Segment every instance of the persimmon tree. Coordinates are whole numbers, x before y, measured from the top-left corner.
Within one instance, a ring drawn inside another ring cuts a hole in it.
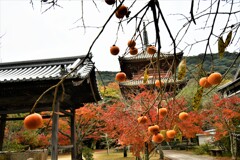
[[[207,6],[202,6],[203,1],[199,0],[197,4],[195,0],[189,1],[189,11],[187,15],[177,14],[183,18],[183,23],[177,28],[173,28],[168,22],[165,14],[161,5],[162,2],[158,0],[140,1],[123,1],[114,1],[111,13],[106,21],[100,29],[99,33],[93,41],[86,54],[89,55],[97,40],[105,30],[110,21],[114,18],[118,18],[118,26],[115,28],[117,33],[116,38],[113,42],[114,46],[117,43],[120,36],[120,29],[125,29],[130,25],[135,27],[128,39],[133,39],[137,42],[139,51],[144,51],[145,48],[141,34],[143,21],[147,22],[147,26],[156,33],[151,40],[150,44],[155,46],[154,53],[156,52],[158,58],[162,56],[163,40],[168,41],[167,46],[167,52],[171,51],[175,58],[177,51],[186,51],[186,56],[189,55],[192,49],[199,44],[204,44],[200,51],[204,55],[208,53],[213,54],[214,43],[218,43],[218,50],[219,58],[223,57],[225,52],[230,45],[239,43],[239,29],[240,25],[238,19],[236,21],[235,17],[239,17],[240,11],[237,7],[239,3],[232,0],[227,1],[217,0],[209,1]],[[144,137],[140,140],[146,140],[150,142],[148,133],[146,131],[147,127],[137,124],[136,120],[141,114],[146,115],[149,119],[148,124],[158,124],[163,131],[174,128],[180,133],[187,137],[191,137],[196,133],[201,131],[201,119],[197,113],[198,107],[195,107],[195,111],[189,112],[190,121],[179,121],[178,114],[182,111],[188,111],[188,107],[184,101],[176,98],[166,100],[163,92],[156,93],[152,91],[149,93],[146,91],[139,94],[132,98],[132,101],[124,103],[120,102],[110,105],[105,116],[109,118],[105,120],[109,128],[105,130],[113,137],[118,136],[119,140],[125,144],[136,144],[135,135],[130,133],[133,129],[138,137]],[[45,11],[58,5],[59,0],[42,0],[41,3],[49,5]],[[215,72],[218,70],[214,66],[214,59],[213,59],[208,71],[202,69],[202,73],[207,76],[209,72]],[[165,118],[158,115],[158,110],[163,107],[168,108],[168,113]],[[198,31],[200,30],[204,31],[203,37],[194,37],[190,30]],[[84,19],[83,11],[84,5],[82,7],[82,15],[81,20],[83,29],[87,29]],[[203,88],[200,88],[197,93],[196,100],[201,99]],[[51,88],[58,88],[67,76],[72,73],[69,73],[57,84]],[[129,55],[128,45],[122,55],[124,56]],[[82,130],[77,131],[80,137],[87,134]],[[233,49],[238,53],[236,59],[240,56],[238,46]],[[134,7],[137,2],[141,3],[140,7],[135,10]],[[85,119],[86,122],[97,123],[91,119]],[[205,56],[203,56],[200,66],[205,62]],[[93,0],[93,5],[97,7],[97,3]],[[118,11],[125,5],[124,11]],[[140,150],[136,148],[136,154],[139,154]],[[76,68],[83,64],[85,60],[81,62]],[[80,114],[80,120],[84,117],[83,114]],[[170,68],[176,69],[176,66],[172,65]],[[163,33],[167,33],[167,36],[162,36]],[[177,79],[176,73],[173,79]],[[220,21],[222,25],[217,25]],[[199,82],[198,77],[195,82]],[[156,65],[159,66],[159,60]],[[158,69],[159,74],[160,76],[160,69]],[[29,1],[33,4],[33,0]],[[119,53],[114,51],[114,54]],[[235,61],[231,64],[234,65]],[[89,132],[88,135],[93,133]],[[109,7],[106,3],[106,7]],[[113,132],[111,134],[109,130]]]
[[[233,52],[239,53],[239,49],[237,45],[233,45],[238,43],[239,39],[239,20],[234,17],[239,17],[240,11],[238,5],[240,3],[233,0],[225,1],[220,0],[208,1],[199,0],[197,4],[195,0],[192,0],[185,3],[189,6],[189,12],[184,14],[176,13],[170,14],[182,18],[173,25],[170,25],[161,4],[164,3],[158,0],[141,1],[133,0],[135,1],[114,0],[110,4],[103,1],[96,1],[92,0],[92,4],[95,9],[99,10],[98,5],[100,3],[105,3],[105,8],[107,7],[112,9],[109,16],[101,27],[96,27],[99,31],[85,55],[89,55],[101,35],[106,31],[106,27],[110,24],[110,22],[118,20],[115,29],[117,34],[113,37],[113,45],[115,45],[124,33],[121,29],[124,31],[131,27],[132,32],[126,40],[126,43],[130,39],[134,39],[139,52],[144,51],[145,47],[143,41],[143,39],[141,35],[143,31],[143,22],[147,22],[146,26],[148,26],[155,34],[151,38],[149,45],[153,45],[156,47],[156,51],[158,58],[162,55],[162,48],[166,47],[165,52],[171,52],[176,57],[177,51],[182,51],[186,52],[185,56],[190,55],[192,49],[199,47],[198,45],[203,44],[203,47],[197,52],[205,54],[214,54],[213,50],[219,53],[219,58],[222,57],[229,46],[233,47]],[[59,4],[61,0],[40,0],[43,7],[43,13],[54,7],[63,7]],[[84,8],[84,1],[82,0],[81,10],[81,16],[78,21],[80,24],[78,28],[83,28],[86,32],[88,28],[92,28],[92,26],[88,26],[85,21]],[[214,66],[214,60],[213,57],[208,71],[203,70],[203,72],[206,76],[209,72],[214,72],[218,70]],[[122,56],[130,55],[127,44],[125,48],[120,48]],[[124,16],[119,16],[118,11],[123,6],[125,6]],[[204,63],[206,56],[202,56],[202,61],[198,64],[201,65]],[[58,88],[65,78],[52,88]],[[195,32],[202,32],[201,36],[194,36]],[[86,60],[83,60],[76,68],[80,66]],[[34,7],[34,1],[30,0],[31,3]],[[238,53],[235,59],[238,59],[239,55]],[[110,52],[107,48],[105,52]],[[176,68],[176,66],[171,66],[172,68]],[[163,34],[167,32],[167,36]],[[218,42],[218,46],[214,45]],[[231,64],[234,65],[235,61]],[[105,47],[109,48],[110,46]]]

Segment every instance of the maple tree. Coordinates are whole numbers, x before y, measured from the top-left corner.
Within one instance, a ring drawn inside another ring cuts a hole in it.
[[[83,151],[85,146],[86,146],[85,142],[92,139],[97,140],[101,138],[101,128],[103,124],[101,123],[101,119],[100,119],[102,111],[102,108],[97,105],[91,104],[85,104],[84,106],[79,108],[80,109],[76,109],[75,118],[76,139],[77,155],[77,159],[82,160],[83,160]],[[69,119],[67,118],[63,118],[59,119],[59,129],[58,138],[59,136],[58,144],[64,146],[71,144],[70,139],[70,132]],[[51,130],[51,120],[49,125],[46,124],[50,121],[48,120],[45,121],[45,126],[49,126],[47,130]]]
[[[29,130],[23,127],[23,121],[8,121],[6,127],[4,141],[4,148],[7,150],[16,151],[26,149],[45,148],[49,146],[49,135],[46,134],[41,132],[41,130]],[[20,117],[24,114],[12,114],[14,115],[9,115],[9,117],[14,118]]]
[[[101,118],[102,108],[96,105],[92,104],[86,104],[85,106],[80,108],[76,110],[76,122],[75,120],[76,126],[76,134],[77,140],[76,144],[77,148],[77,159],[82,160],[82,153],[84,145],[84,141],[91,139],[93,139],[97,140],[101,138],[101,131],[100,131],[103,125],[102,121],[101,123]]]
[[[102,103],[106,103],[107,104],[112,103],[120,99],[121,95],[119,88],[119,85],[117,83],[113,82],[111,84],[110,82],[107,86],[103,85],[100,85],[99,88],[100,92],[103,97]]]
[[[146,154],[146,152],[151,152],[157,144],[154,144],[151,140],[152,135],[148,131],[148,126],[157,124],[160,129],[159,133],[163,133],[165,140],[167,141],[170,140],[166,138],[166,130],[175,130],[177,134],[176,137],[177,139],[181,140],[183,136],[187,138],[192,138],[196,136],[196,133],[202,133],[203,115],[199,114],[195,111],[188,112],[189,116],[188,119],[183,121],[178,118],[178,114],[183,111],[188,111],[187,103],[183,97],[176,99],[162,100],[158,97],[158,93],[151,90],[145,90],[137,94],[132,95],[131,102],[119,101],[106,107],[106,110],[103,114],[102,118],[106,124],[104,131],[111,137],[117,139],[120,144],[124,146],[131,145],[131,151],[135,156],[139,157],[141,152]],[[159,106],[163,107],[167,109],[167,114],[164,116],[159,115],[158,110]],[[143,115],[147,117],[147,122],[143,124],[139,123],[137,119]]]
[[[235,158],[236,154],[236,148],[233,135],[232,133],[236,133],[235,132],[237,128],[240,124],[240,97],[236,96],[235,96],[224,98],[217,94],[216,94],[212,96],[212,101],[207,104],[205,108],[201,111],[204,116],[205,114],[205,121],[207,122],[207,126],[208,124],[216,129],[215,140],[217,141],[226,136],[230,138],[230,148],[233,158]]]

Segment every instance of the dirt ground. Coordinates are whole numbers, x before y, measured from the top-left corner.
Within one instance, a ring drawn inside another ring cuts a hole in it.
[[[229,157],[215,157],[207,155],[195,155],[191,152],[187,151],[171,150],[165,150],[163,151],[166,158],[166,159],[171,160],[231,160],[231,158]],[[65,155],[60,155],[58,156],[58,160],[71,160],[71,155],[69,154]],[[106,152],[106,150],[102,150],[100,151],[96,151],[99,153],[104,154],[103,152],[107,153]],[[98,160],[98,154],[94,154],[94,159]],[[51,155],[50,157],[49,155],[47,160],[51,160]],[[113,158],[112,160],[114,160]]]

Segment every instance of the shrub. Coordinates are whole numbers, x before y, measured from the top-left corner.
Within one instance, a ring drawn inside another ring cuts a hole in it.
[[[83,149],[83,157],[87,160],[94,160],[93,157],[93,150],[91,148],[85,147]]]
[[[13,140],[11,141],[5,141],[3,145],[3,150],[6,151],[22,151],[28,148],[28,146],[20,144],[19,144],[17,140]]]
[[[207,143],[202,145],[201,145],[197,147],[194,151],[195,154],[200,155],[205,154],[209,154],[209,150],[213,148],[213,146]]]

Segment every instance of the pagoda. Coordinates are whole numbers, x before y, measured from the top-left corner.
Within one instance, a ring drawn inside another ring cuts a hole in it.
[[[170,53],[160,53],[159,57],[156,53],[152,55],[147,53],[146,49],[148,45],[147,31],[144,24],[144,29],[143,33],[145,49],[140,53],[136,55],[124,56],[119,57],[119,61],[121,72],[124,72],[126,74],[127,80],[119,83],[119,85],[122,95],[126,98],[129,93],[133,93],[136,94],[141,91],[141,86],[144,85],[148,89],[160,90],[155,84],[155,80],[159,80],[165,85],[160,89],[163,89],[164,93],[169,97],[176,95],[177,91],[183,88],[186,84],[186,79],[178,80],[175,75],[177,68],[179,64],[183,58],[183,52],[176,53],[175,55]]]

